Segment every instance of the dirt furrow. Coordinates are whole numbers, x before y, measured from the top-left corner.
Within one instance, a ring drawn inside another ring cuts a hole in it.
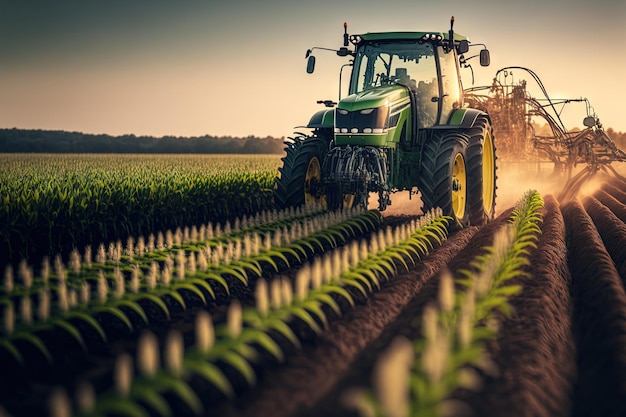
[[[594,194],[594,197],[604,205],[610,209],[622,222],[626,223],[626,205],[604,190],[600,190]]]
[[[372,369],[381,353],[385,351],[395,337],[402,336],[413,341],[421,336],[421,317],[424,307],[437,299],[440,268],[429,272],[433,275],[403,309],[399,316],[385,328],[383,332],[364,349],[354,360],[349,369],[326,396],[316,405],[297,414],[298,417],[331,416],[339,417],[356,416],[356,411],[345,408],[343,397],[354,389],[365,388],[371,389]],[[445,266],[454,272],[462,268],[468,268],[471,260],[486,246],[492,243],[494,233],[510,216],[512,210],[506,210],[498,219],[481,228]],[[421,270],[421,264],[412,272],[414,280],[422,280],[424,276]]]
[[[329,392],[361,351],[370,343],[377,338],[398,315],[411,298],[421,291],[430,278],[456,256],[461,249],[465,247],[478,229],[471,227],[454,234],[441,246],[420,262],[415,270],[400,275],[371,296],[364,305],[350,311],[340,320],[331,325],[316,342],[316,346],[307,346],[301,351],[289,358],[287,363],[272,372],[268,373],[255,389],[241,395],[237,400],[224,404],[216,410],[210,410],[207,415],[234,416],[266,416],[276,417],[296,415],[300,416],[306,408],[311,407]]]
[[[626,285],[626,224],[619,219],[610,209],[602,204],[596,199],[592,197],[586,197],[583,202],[585,209],[592,219],[605,246],[612,259],[624,285]]]
[[[569,265],[572,276],[571,293],[574,307],[573,322],[573,330],[577,348],[577,359],[578,377],[574,392],[573,416],[626,416],[626,334],[626,294],[612,260],[606,250],[592,220],[578,201],[572,201],[563,206],[562,211],[566,227]]]
[[[569,295],[570,276],[567,264],[567,253],[563,220],[555,197],[549,196],[545,199],[544,219],[541,236],[536,249],[532,252],[531,265],[527,270],[531,275],[514,278],[511,282],[522,286],[522,293],[510,299],[515,314],[508,318],[504,318],[496,341],[487,345],[488,349],[500,372],[494,377],[485,375],[483,388],[475,392],[463,390],[456,393],[456,397],[469,403],[473,416],[510,416],[513,409],[516,416],[570,416],[572,384],[575,375],[574,360],[574,342],[571,330],[571,303]]]

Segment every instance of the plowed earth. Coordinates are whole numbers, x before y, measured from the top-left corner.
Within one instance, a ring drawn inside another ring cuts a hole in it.
[[[487,346],[497,368],[497,373],[481,374],[481,386],[478,391],[458,390],[451,395],[459,400],[461,415],[490,416],[626,416],[626,192],[626,184],[614,178],[586,198],[561,204],[550,194],[544,196],[542,233],[537,246],[530,254],[531,265],[516,280],[524,290],[512,299],[514,314],[508,318],[503,317],[498,338]],[[227,400],[200,380],[192,379],[189,383],[202,400],[206,415],[231,417],[352,416],[358,415],[345,405],[344,397],[355,388],[371,387],[372,369],[377,359],[398,334],[412,340],[419,338],[422,309],[436,298],[440,275],[446,268],[454,272],[470,268],[470,262],[490,244],[497,228],[508,220],[511,213],[509,208],[485,226],[465,228],[455,233],[409,271],[382,285],[381,289],[368,297],[357,299],[356,309],[345,308],[341,318],[329,311],[330,324],[321,335],[315,335],[297,321],[293,325],[302,342],[302,349],[297,350],[278,335],[273,335],[286,353],[287,361],[280,364],[268,358],[256,367],[258,382],[250,388],[231,371],[223,369],[232,379],[238,394],[235,400]],[[0,385],[17,395],[4,407],[15,416],[41,411],[41,396],[48,392],[49,377],[40,377],[33,388],[30,378],[37,372],[32,371],[16,383],[22,387],[10,386],[6,380]],[[82,362],[80,366],[89,365],[89,369],[68,369],[67,385],[77,377],[94,377],[102,385],[110,382],[109,372],[114,354],[132,350],[138,335],[126,335],[127,340],[102,350],[102,358]],[[176,320],[162,327],[176,327],[185,333],[185,340],[189,343],[193,333],[190,318],[181,312]],[[251,303],[251,291],[243,288],[238,291],[247,305]],[[389,224],[407,220],[399,216],[389,216],[385,221]],[[178,405],[176,416],[189,414],[183,405]],[[216,319],[223,318],[223,308],[211,311]],[[162,340],[167,329],[153,329]]]
[[[626,222],[626,183],[613,179],[589,197],[560,205],[552,195],[544,196],[542,235],[530,258],[529,276],[515,278],[524,287],[522,293],[512,299],[515,315],[503,319],[498,339],[487,346],[499,371],[493,375],[482,375],[482,388],[478,391],[459,390],[452,395],[464,404],[459,410],[462,415],[495,416],[626,416]],[[214,415],[235,416],[356,416],[356,412],[346,407],[344,398],[353,388],[371,387],[372,369],[377,359],[397,335],[414,340],[419,336],[421,309],[436,298],[439,276],[445,267],[454,272],[469,267],[469,263],[491,240],[495,231],[510,215],[509,209],[485,227],[464,229],[456,234],[412,269],[385,286],[359,307],[333,323],[322,336],[288,359],[288,363],[267,372],[258,388],[242,393],[237,401],[224,403],[214,409]]]

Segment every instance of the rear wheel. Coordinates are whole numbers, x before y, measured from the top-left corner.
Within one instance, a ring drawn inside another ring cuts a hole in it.
[[[278,169],[278,174],[275,180],[273,193],[275,205],[279,208],[296,207],[304,204],[311,205],[318,204],[322,205],[326,204],[321,185],[323,163],[328,147],[328,141],[322,137],[314,136],[301,136],[295,138],[293,142],[288,144],[286,150],[286,155],[282,158],[283,166]]]
[[[468,175],[466,161],[466,154],[468,139],[466,135],[458,132],[447,132],[435,136],[425,144],[423,152],[419,186],[423,203],[423,211],[426,212],[437,207],[442,209],[444,215],[451,216],[458,225],[466,227],[469,223],[468,194]]]
[[[482,225],[491,220],[495,217],[496,188],[496,151],[493,136],[493,130],[488,118],[484,116],[480,116],[476,121],[474,126],[468,132],[470,138],[467,150],[468,179],[469,189],[468,195],[470,223],[474,225]]]

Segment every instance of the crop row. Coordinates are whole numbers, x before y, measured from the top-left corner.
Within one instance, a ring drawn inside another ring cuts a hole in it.
[[[347,245],[330,251],[301,266],[297,271],[293,281],[284,276],[270,280],[260,279],[255,282],[256,307],[243,308],[237,299],[230,304],[225,322],[215,324],[206,311],[200,311],[195,318],[195,341],[185,348],[184,337],[176,330],[171,330],[162,349],[157,345],[155,334],[144,332],[139,340],[135,361],[129,353],[123,354],[116,359],[114,375],[115,386],[108,391],[95,393],[91,384],[82,384],[77,390],[73,408],[81,415],[105,415],[110,414],[135,416],[154,415],[173,415],[173,404],[176,404],[176,415],[196,414],[215,405],[211,401],[236,396],[236,390],[231,382],[233,371],[250,386],[255,384],[255,365],[266,356],[276,363],[284,362],[286,349],[298,349],[301,343],[293,329],[303,324],[316,334],[327,326],[329,313],[339,316],[355,305],[354,296],[370,294],[402,270],[406,270],[447,237],[447,218],[437,215],[385,230],[374,231],[368,239],[354,240]],[[69,414],[70,402],[62,390],[54,394],[52,403]],[[199,377],[205,384],[209,383],[220,395],[208,398],[205,390],[200,396],[195,388]],[[163,362],[158,357],[162,350],[164,355]]]
[[[235,222],[239,226],[232,230],[227,224],[226,230],[207,228],[208,232],[193,234],[186,240],[182,234],[169,245],[144,248],[139,245],[130,245],[125,248],[115,245],[108,253],[101,249],[94,260],[87,253],[82,262],[77,252],[73,252],[67,269],[58,256],[52,269],[47,263],[42,267],[40,276],[33,277],[32,269],[22,263],[19,271],[20,283],[16,284],[10,267],[6,270],[4,292],[0,297],[0,306],[4,320],[0,337],[0,348],[4,348],[18,363],[23,360],[17,341],[28,342],[50,361],[54,360],[46,345],[37,334],[41,331],[56,327],[66,332],[85,350],[88,344],[75,322],[82,321],[101,342],[107,340],[107,333],[96,318],[102,314],[111,316],[132,331],[137,321],[141,327],[149,324],[149,317],[145,310],[156,311],[167,320],[173,304],[180,310],[187,310],[189,302],[198,304],[219,303],[215,293],[222,294],[221,303],[230,298],[233,284],[248,286],[249,280],[275,274],[286,268],[303,262],[309,257],[376,229],[380,223],[380,215],[374,211],[353,210],[332,213],[307,209],[290,210],[281,213],[265,214],[266,223]]]
[[[199,223],[208,221],[221,222],[271,208],[271,189],[278,158],[271,156],[242,159],[235,156],[109,155],[33,155],[23,156],[10,154],[1,156],[0,174],[0,262],[11,262],[16,259],[39,257],[60,253],[66,254],[75,247],[131,236],[143,235],[185,224]]]
[[[509,299],[523,290],[520,286],[509,283],[512,279],[526,274],[523,269],[529,265],[529,253],[539,239],[543,200],[537,192],[528,192],[517,204],[509,222],[496,232],[492,246],[485,248],[485,253],[476,257],[470,269],[461,271],[455,280],[448,271],[441,272],[438,302],[425,307],[422,319],[422,337],[413,343],[404,338],[395,338],[387,353],[382,355],[374,370],[374,392],[364,392],[359,395],[350,397],[350,406],[356,408],[364,415],[387,416],[403,416],[414,415],[425,416],[456,415],[463,412],[463,405],[451,395],[458,389],[480,390],[482,375],[495,375],[498,371],[486,348],[487,341],[496,339],[502,319],[513,313]]]

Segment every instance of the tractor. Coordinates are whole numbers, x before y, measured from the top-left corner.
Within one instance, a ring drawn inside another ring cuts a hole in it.
[[[274,202],[282,208],[307,204],[318,204],[333,210],[369,205],[370,193],[378,197],[378,209],[384,211],[391,203],[391,193],[409,190],[409,196],[421,194],[423,213],[438,207],[458,226],[481,225],[494,218],[496,199],[496,150],[490,116],[485,111],[470,108],[465,104],[460,74],[460,63],[468,67],[470,58],[479,57],[480,66],[489,66],[489,52],[483,44],[472,45],[468,38],[454,32],[454,16],[448,32],[390,32],[349,35],[344,23],[343,47],[336,49],[314,47],[306,52],[307,72],[314,73],[315,64],[314,49],[330,50],[350,60],[345,66],[351,67],[349,94],[341,99],[341,79],[339,101],[320,100],[327,107],[315,113],[306,126],[311,133],[299,133],[286,142],[286,152],[274,183]],[[474,46],[482,46],[478,53],[468,58],[463,56]]]

